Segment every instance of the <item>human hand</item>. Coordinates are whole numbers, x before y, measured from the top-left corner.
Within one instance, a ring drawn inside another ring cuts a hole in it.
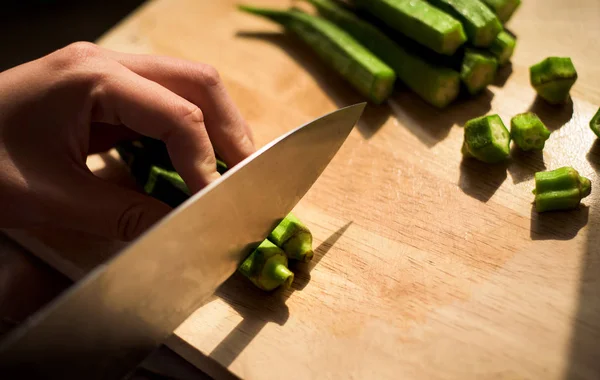
[[[165,142],[174,166],[192,192],[196,192],[217,178],[215,150],[229,166],[233,166],[255,151],[250,129],[228,95],[216,71],[211,66],[170,58],[116,53],[89,43],[75,43],[42,58],[0,73],[0,228],[24,228],[50,225],[122,240],[132,240],[171,210],[168,206],[145,195],[99,179],[85,166],[88,153],[109,148],[122,139],[142,134]]]

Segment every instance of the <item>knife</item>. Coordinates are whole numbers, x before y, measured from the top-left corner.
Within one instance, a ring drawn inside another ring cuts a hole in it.
[[[233,274],[241,262],[295,206],[318,178],[337,152],[362,114],[365,102],[335,111],[285,134],[229,170],[222,177],[191,197],[109,261],[98,267],[47,306],[24,322],[0,342],[0,374],[5,378],[116,379],[126,377],[148,355],[156,348],[193,312],[205,302],[227,278]]]

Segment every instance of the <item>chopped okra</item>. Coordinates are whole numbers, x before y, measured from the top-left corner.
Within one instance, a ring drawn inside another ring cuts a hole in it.
[[[511,138],[521,149],[526,151],[533,150],[543,150],[546,141],[550,136],[550,132],[535,113],[528,112],[514,116],[511,120]]]
[[[552,57],[548,57],[539,63],[530,67],[530,80],[538,95],[551,104],[558,104],[565,103],[569,98],[569,93],[571,88],[577,80],[578,75],[570,58]]]
[[[497,58],[499,66],[508,63],[513,54],[516,46],[516,38],[504,29],[497,36],[492,43],[488,49]]]
[[[478,49],[466,48],[460,72],[461,78],[470,95],[474,95],[482,91],[490,84],[494,81],[497,71],[498,65],[498,61],[491,53]]]
[[[312,235],[309,229],[296,217],[290,213],[279,224],[271,233],[268,237],[268,239],[283,250],[289,258],[305,262],[309,261],[313,258],[312,241]]]
[[[146,183],[143,190],[149,195],[167,204],[172,207],[177,207],[188,199],[191,194],[184,181],[177,172],[161,168],[156,166],[152,166]]]
[[[471,156],[485,163],[497,163],[504,160],[509,157],[510,149],[510,134],[498,115],[489,115],[470,120],[464,125],[464,141],[462,149],[462,154],[468,157]]]
[[[483,0],[483,4],[484,3],[497,14],[499,18],[503,23],[507,22],[519,7],[521,4],[521,0]]]
[[[596,114],[595,114],[591,120],[589,125],[591,129],[596,135],[596,136],[600,137],[600,108]]]
[[[288,268],[288,259],[284,251],[268,240],[264,240],[244,261],[238,269],[239,271],[260,289],[268,291],[273,290],[282,285],[286,288],[290,287],[294,279],[294,275]]]
[[[537,212],[576,209],[583,198],[587,197],[591,192],[591,183],[589,179],[580,175],[578,171],[571,167],[563,167],[552,171],[541,172],[535,173],[535,182],[536,188],[532,191],[535,195],[535,204]]]

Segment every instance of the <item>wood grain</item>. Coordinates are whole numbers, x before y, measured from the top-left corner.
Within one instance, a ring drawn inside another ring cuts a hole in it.
[[[168,342],[170,348],[215,377],[236,376],[249,379],[310,378],[413,378],[450,379],[483,378],[521,379],[600,378],[600,214],[597,210],[600,192],[594,191],[578,211],[537,215],[532,209],[533,173],[569,164],[599,184],[600,147],[587,124],[600,103],[600,69],[596,45],[600,37],[600,3],[596,0],[526,0],[509,27],[520,38],[512,66],[503,70],[497,84],[476,99],[464,100],[445,111],[436,111],[405,90],[399,89],[386,106],[370,107],[334,160],[294,212],[314,231],[316,255],[312,264],[295,266],[296,279],[291,291],[263,294],[236,274],[219,289],[212,301],[193,313]],[[296,40],[281,34],[276,26],[234,11],[234,1],[184,0],[152,0],[99,41],[102,46],[120,51],[169,55],[212,64],[217,67],[233,97],[254,130],[259,146],[291,129],[339,107],[361,101],[360,97]],[[509,163],[493,166],[461,159],[462,124],[471,117],[497,112],[507,124],[514,114],[533,109],[553,131],[543,154],[524,154],[515,150]],[[552,108],[537,100],[528,82],[528,67],[549,55],[571,56],[580,74],[568,106]],[[63,234],[44,235],[45,257],[55,265],[81,268],[83,273],[116,250],[112,242],[92,243]],[[253,0],[257,4],[287,6],[287,0]],[[40,244],[29,236],[19,240],[24,244]]]

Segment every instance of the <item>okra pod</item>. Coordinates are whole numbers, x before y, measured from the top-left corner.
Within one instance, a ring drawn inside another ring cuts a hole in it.
[[[503,65],[507,63],[511,58],[514,52],[516,45],[516,38],[511,34],[505,30],[502,30],[497,36],[492,43],[488,49],[497,59],[499,65]]]
[[[385,34],[394,40],[395,43],[410,54],[419,58],[419,62],[429,62],[431,66],[448,68],[458,72],[461,81],[469,93],[473,95],[480,92],[493,82],[496,76],[498,64],[496,59],[489,51],[473,48],[462,47],[454,54],[450,56],[439,54],[425,47],[420,44],[388,27],[379,20],[369,14],[359,10],[360,17],[366,21],[379,28]],[[407,76],[420,74],[419,68],[414,68],[413,73],[407,72]]]
[[[270,234],[268,239],[283,250],[289,258],[305,262],[309,261],[313,258],[312,241],[312,235],[309,229],[296,217],[291,213],[286,216]]]
[[[321,16],[336,24],[350,34],[385,62],[395,71],[397,78],[427,102],[442,109],[455,100],[459,93],[460,87],[460,77],[457,71],[431,63],[420,56],[402,47],[375,26],[331,0],[306,0],[315,6]]]
[[[535,195],[535,203],[537,212],[541,212],[559,210],[567,210],[577,208],[583,198],[587,197],[591,192],[591,183],[589,179],[580,175],[578,171],[571,167],[564,167],[551,171],[541,172],[535,173],[535,188],[533,192]]]
[[[544,124],[535,113],[528,112],[514,116],[511,120],[511,136],[513,141],[524,151],[535,150],[543,150],[546,141],[550,136],[550,132]]]
[[[390,27],[438,53],[448,55],[454,54],[460,46],[464,44],[467,39],[462,24],[458,20],[423,0],[355,0],[351,2],[380,19]]]
[[[350,35],[334,24],[324,19],[307,14],[295,9],[287,10],[277,10],[241,5],[239,9],[248,13],[264,17],[278,23],[301,39],[326,63],[343,77],[361,93],[374,103],[378,105],[388,98],[394,87],[396,76],[393,70]]]
[[[294,274],[288,269],[288,259],[285,253],[277,246],[268,240],[264,240],[242,263],[237,270],[246,277],[259,288],[266,291],[270,291],[275,289],[280,286],[284,286],[284,288],[290,288],[294,278]]]
[[[172,171],[155,166],[152,166],[147,181],[144,187],[144,191],[149,195],[165,203],[174,208],[185,202],[190,195],[190,192],[182,178],[174,171]]]
[[[498,60],[486,51],[469,48],[465,49],[465,50],[460,73],[461,79],[470,94],[475,95],[483,90],[494,81],[498,67]]]
[[[521,0],[482,0],[493,12],[497,14],[501,22],[506,23],[512,16],[521,4]]]
[[[510,151],[510,135],[503,123],[501,119],[498,115],[484,116],[470,120],[464,125],[464,140],[462,148],[462,154],[468,157],[471,156],[485,163],[497,163],[508,158]]]
[[[490,46],[498,34],[503,28],[502,24],[494,12],[493,12],[484,4],[478,0],[427,0],[436,7],[446,12],[461,21],[470,42],[474,47],[486,47]]]
[[[578,76],[574,66],[570,58],[552,57],[548,57],[539,63],[530,67],[530,80],[538,95],[551,104],[558,104],[565,103],[569,98],[569,93],[571,88],[577,80]]]
[[[589,125],[591,129],[596,135],[598,137],[600,137],[600,108],[590,121]]]

